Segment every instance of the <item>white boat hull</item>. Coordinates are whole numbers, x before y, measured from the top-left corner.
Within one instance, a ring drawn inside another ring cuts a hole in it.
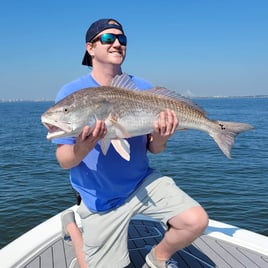
[[[1,268],[13,268],[24,267],[44,251],[44,249],[49,248],[53,243],[55,241],[62,239],[62,231],[60,214],[57,215],[47,220],[21,236],[0,250],[0,263]],[[259,267],[268,267],[268,241],[268,237],[230,225],[210,219],[208,228],[205,230],[204,237],[222,242],[227,243],[235,248],[239,247],[253,252],[262,259],[264,259],[263,265],[267,265]],[[219,265],[220,261],[218,262],[210,256],[210,250],[204,246],[199,246],[203,243],[197,241],[195,245],[215,263],[215,266],[209,265],[205,267],[214,267]],[[74,255],[73,251],[68,258],[69,258],[65,265],[59,264],[59,267],[68,267]],[[138,214],[134,219],[141,220],[150,221],[154,221]],[[80,222],[78,215],[76,213],[76,219],[79,226]],[[78,206],[73,206],[72,208],[75,212]],[[225,267],[221,263],[219,267]],[[47,267],[45,266],[35,266],[38,267]],[[231,266],[236,268],[239,266]],[[210,241],[209,239],[205,241]]]

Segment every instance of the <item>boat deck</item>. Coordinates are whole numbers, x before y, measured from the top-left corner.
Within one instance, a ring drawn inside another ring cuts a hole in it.
[[[204,235],[199,238],[190,246],[174,254],[173,259],[177,260],[180,268],[187,267],[192,267],[196,268],[201,267],[219,267],[223,268],[228,267],[233,267],[237,268],[244,267],[259,267],[263,268],[268,267],[268,256],[259,253],[240,246],[235,245],[218,238],[213,237],[206,235]],[[159,222],[142,219],[133,219],[130,224],[129,229],[129,235],[128,244],[131,262],[128,268],[146,268],[148,267],[145,262],[145,257],[151,247],[160,241],[165,231],[163,227]],[[59,236],[40,252],[38,256],[33,258],[23,265],[24,268],[60,268],[69,267],[70,264],[75,256],[70,242],[65,241]]]

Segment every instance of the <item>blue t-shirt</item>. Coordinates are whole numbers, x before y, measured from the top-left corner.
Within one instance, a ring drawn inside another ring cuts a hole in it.
[[[70,178],[72,186],[80,195],[87,208],[94,212],[98,212],[107,211],[122,205],[125,201],[137,188],[141,183],[145,177],[152,173],[147,156],[147,135],[127,139],[130,145],[130,161],[124,160],[115,150],[111,144],[106,155],[103,155],[99,144],[87,155],[79,165],[70,169]],[[59,92],[56,98],[57,102],[74,92],[84,88],[100,86],[90,75],[86,75],[64,86]],[[129,76],[140,90],[145,90],[153,87],[149,82],[133,76]],[[59,138],[53,140],[53,143],[60,144],[75,144],[75,138]]]

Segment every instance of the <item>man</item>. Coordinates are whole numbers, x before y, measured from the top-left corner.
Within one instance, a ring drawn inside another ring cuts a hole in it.
[[[168,226],[167,232],[161,242],[152,248],[146,257],[147,264],[151,267],[177,267],[175,263],[169,259],[178,250],[188,245],[201,234],[208,224],[208,216],[202,207],[175,185],[174,181],[170,178],[164,177],[158,172],[150,168],[146,152],[159,153],[165,149],[167,141],[174,133],[178,124],[178,119],[173,111],[167,110],[160,113],[159,117],[154,126],[154,132],[147,136],[141,136],[128,139],[131,153],[130,162],[123,159],[111,145],[106,155],[101,152],[99,142],[105,135],[107,130],[103,120],[98,120],[93,128],[86,126],[78,138],[63,138],[54,140],[57,145],[56,156],[62,168],[70,169],[70,177],[73,188],[82,196],[82,202],[78,210],[82,222],[84,247],[87,262],[90,267],[102,268],[107,267],[116,267],[121,268],[129,265],[129,259],[127,247],[127,229],[131,217],[137,213],[142,213],[162,221]],[[114,19],[102,19],[93,23],[89,28],[86,34],[86,50],[82,64],[93,67],[91,73],[64,86],[57,96],[56,102],[76,91],[87,87],[108,86],[116,75],[122,74],[121,65],[125,59],[126,53],[127,38],[124,33],[122,25]],[[146,90],[152,87],[150,83],[134,76],[129,76],[140,90]]]

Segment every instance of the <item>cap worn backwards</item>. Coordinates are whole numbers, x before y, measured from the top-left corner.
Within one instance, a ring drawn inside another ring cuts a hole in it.
[[[108,19],[101,19],[97,21],[92,24],[91,25],[87,31],[86,36],[86,42],[91,42],[94,38],[96,36],[101,32],[107,29],[113,29],[111,28],[118,29],[124,34],[122,25],[117,21],[114,19],[110,19],[112,18]],[[92,66],[92,59],[88,52],[86,50],[84,57],[82,61],[82,65]]]

